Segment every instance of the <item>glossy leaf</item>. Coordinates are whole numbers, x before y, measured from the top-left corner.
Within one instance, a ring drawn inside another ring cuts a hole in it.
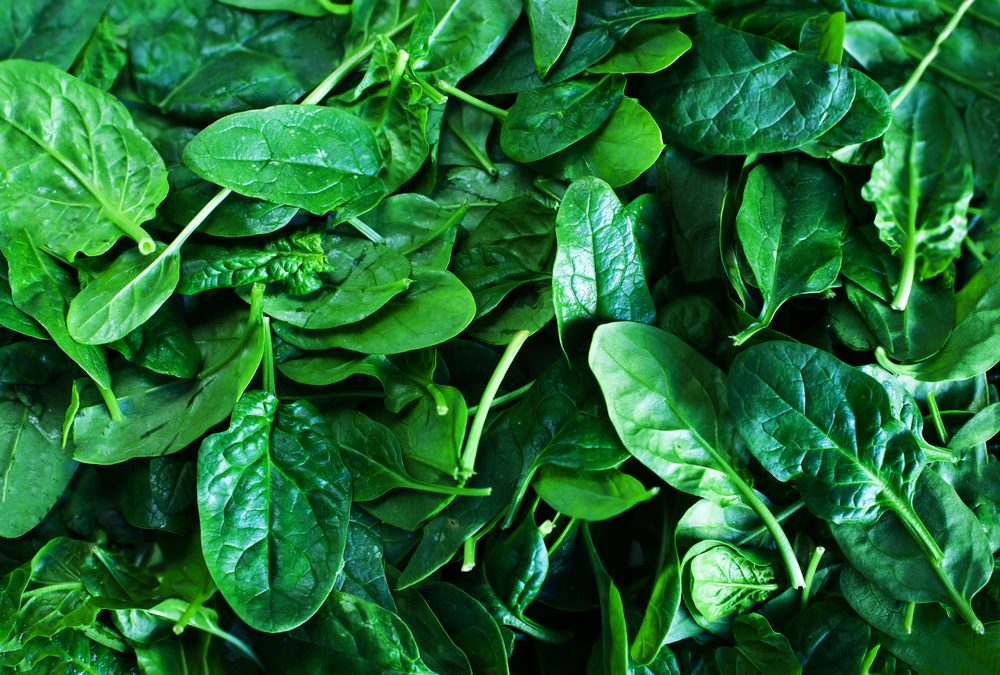
[[[107,93],[83,83],[51,65],[11,59],[0,64],[0,90],[3,94],[0,164],[7,177],[0,187],[0,195],[9,207],[0,218],[0,230],[9,237],[13,231],[29,228],[34,239],[60,257],[72,261],[78,253],[93,256],[107,251],[123,234],[137,241],[143,253],[150,251],[153,243],[140,225],[154,216],[155,208],[168,192],[165,166],[147,139],[138,131],[124,106]],[[11,217],[20,212],[33,214],[30,222]],[[73,108],[70,119],[63,119],[62,106]],[[47,188],[39,191],[39,179]]]
[[[379,202],[386,192],[379,174],[383,167],[382,155],[373,132],[356,116],[335,108],[319,106],[290,106],[286,105],[231,115],[210,125],[187,144],[184,151],[184,162],[194,171],[205,179],[244,195],[303,208],[320,216],[334,209],[343,218],[363,213]]]
[[[811,59],[768,39],[702,21],[690,52],[660,78],[663,94],[653,109],[654,116],[667,133],[667,137],[703,153],[728,155],[786,151],[822,136],[846,115],[855,97],[855,86],[847,68]]]
[[[582,326],[596,322],[616,320],[648,323],[653,320],[654,308],[646,283],[643,265],[639,255],[634,222],[610,187],[598,179],[590,178],[575,181],[564,195],[556,220],[557,251],[553,267],[552,283],[560,338],[564,345],[575,335],[580,335]]]
[[[343,560],[349,514],[350,479],[336,449],[329,441],[324,421],[317,411],[305,403],[279,404],[274,394],[256,391],[245,394],[236,405],[229,430],[206,438],[200,447],[198,465],[198,497],[203,549],[212,577],[236,612],[250,625],[268,632],[287,631],[307,621],[327,599]],[[235,522],[227,515],[235,511],[241,515]]]

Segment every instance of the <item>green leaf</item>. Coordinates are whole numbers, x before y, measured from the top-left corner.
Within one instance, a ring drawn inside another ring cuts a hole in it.
[[[500,136],[501,147],[510,158],[521,163],[539,160],[566,148],[595,131],[612,114],[623,98],[624,79],[616,76],[605,76],[598,78],[579,79],[539,90],[520,93],[504,121]]]
[[[735,618],[732,627],[737,651],[759,671],[764,673],[777,672],[798,675],[802,673],[802,667],[787,638],[782,634],[774,630],[766,618],[760,614],[752,613]]]
[[[4,256],[9,261],[15,261],[10,270],[10,281],[13,301],[16,306],[32,315],[45,329],[62,351],[80,366],[99,386],[111,391],[111,379],[104,351],[98,347],[82,344],[73,339],[68,330],[66,316],[70,301],[76,290],[74,282],[70,276],[51,256],[41,249],[36,235],[25,229],[12,234],[6,241],[0,241]]]
[[[126,419],[112,421],[104,404],[89,402],[81,406],[73,425],[73,435],[76,445],[74,456],[78,461],[96,464],[112,464],[136,457],[159,456],[179,451],[195,441],[210,428],[226,418],[254,375],[263,353],[263,337],[259,318],[246,323],[246,314],[232,313],[198,327],[193,335],[202,355],[202,369],[194,380],[164,380],[162,376],[153,376],[136,369],[123,372],[116,390],[117,399]]]
[[[55,385],[48,389],[38,402],[30,406],[18,400],[0,401],[0,437],[6,439],[0,451],[0,537],[12,538],[21,536],[40,523],[62,494],[76,470],[76,464],[72,459],[72,448],[65,448],[62,442],[62,425],[68,386]]]
[[[736,232],[757,286],[763,297],[763,305],[757,322],[736,337],[738,345],[769,324],[781,305],[794,296],[825,291],[836,281],[841,265],[841,245],[847,229],[842,180],[818,162],[790,157],[778,166],[763,164],[753,169],[747,179],[742,203],[736,218]]]
[[[0,169],[6,174],[0,193],[7,207],[0,217],[0,231],[9,238],[17,230],[30,229],[35,240],[61,258],[72,261],[79,252],[92,257],[106,251],[124,234],[137,241],[143,254],[152,251],[153,243],[140,224],[150,219],[167,192],[167,175],[162,159],[135,126],[125,107],[109,94],[83,83],[49,64],[13,60],[0,63],[0,93],[5,101],[0,111]],[[67,105],[73,109],[72,116],[62,112]]]
[[[978,587],[973,580],[967,586],[964,577],[955,575],[947,557],[958,552],[951,546],[946,554],[914,505],[918,477],[925,466],[925,456],[907,426],[894,417],[890,399],[878,381],[815,348],[795,343],[769,342],[751,348],[736,358],[730,376],[730,403],[736,423],[752,454],[780,481],[795,481],[809,510],[837,525],[844,523],[870,531],[871,525],[892,515],[898,518],[913,544],[938,579],[941,594],[980,632],[983,628],[968,601]],[[845,417],[854,421],[849,425],[836,423]],[[961,555],[974,555],[966,548]],[[974,541],[967,541],[965,546],[974,547]]]
[[[532,34],[532,46],[535,66],[539,75],[544,78],[564,50],[571,36],[576,20],[578,0],[526,0],[525,8]]]
[[[120,339],[147,321],[173,293],[180,276],[180,256],[175,252],[170,252],[161,244],[156,244],[155,255],[145,255],[133,248],[120,256],[103,272],[84,287],[71,301],[66,319],[69,332],[74,339],[83,344],[105,344]]]
[[[553,173],[569,180],[593,176],[608,183],[613,187],[620,187],[632,182],[653,165],[663,151],[664,146],[660,130],[650,113],[634,99],[626,96],[607,120],[596,131],[565,149],[541,161],[540,166],[550,167]],[[621,151],[628,146],[629,152]]]
[[[659,492],[658,488],[647,489],[635,478],[616,469],[583,472],[553,465],[542,466],[532,484],[541,499],[558,512],[572,518],[591,521],[605,520],[620,515],[637,504],[649,500]]]
[[[855,614],[843,601],[827,600],[810,605],[788,631],[790,641],[803,657],[805,672],[817,675],[839,675],[847,667],[860,669],[870,641],[871,628]]]
[[[699,22],[691,51],[659,78],[663,94],[656,102],[652,113],[667,133],[667,137],[705,154],[738,155],[792,150],[823,135],[846,115],[855,97],[855,85],[847,68],[819,61],[792,51],[778,43],[703,20]]]
[[[45,61],[65,70],[69,69],[99,23],[108,5],[108,0],[73,0],[66,2],[53,2],[49,0],[19,0],[6,6],[0,21],[0,59],[25,59],[35,61]]]
[[[414,62],[414,68],[427,78],[449,81],[453,84],[464,78],[492,55],[510,30],[521,13],[522,3],[518,0],[498,0],[488,3],[483,3],[476,0],[428,0],[425,4],[426,9],[418,17],[410,39],[411,51],[422,55]]]
[[[1000,319],[1000,255],[977,272],[956,295],[955,325],[950,335],[938,352],[929,358],[910,365],[895,364],[876,351],[881,365],[893,372],[927,382],[968,379],[983,374],[1000,362],[1000,332],[996,328]]]
[[[206,179],[243,195],[287,205],[297,206],[319,215],[335,210],[342,219],[368,211],[385,196],[385,187],[379,175],[383,167],[382,155],[373,132],[362,120],[344,110],[314,105],[280,105],[269,108],[230,115],[210,125],[187,144],[184,151],[184,162],[196,173]]]
[[[619,43],[614,51],[604,60],[589,67],[588,71],[593,73],[650,74],[658,72],[669,66],[689,50],[692,45],[691,39],[679,30],[676,25],[658,24],[641,24],[630,31]]]
[[[731,502],[745,493],[748,476],[745,461],[729,416],[725,393],[725,378],[720,370],[676,337],[650,326],[622,322],[602,325],[595,333],[590,352],[590,365],[603,391],[611,420],[628,451],[675,489],[723,503]]]
[[[369,354],[394,354],[435,345],[457,335],[468,325],[475,313],[475,306],[471,292],[450,272],[425,268],[413,270],[413,283],[406,291],[395,296],[373,314],[361,321],[337,328],[310,331],[279,322],[274,325],[275,332],[288,343],[303,349],[344,349]]]
[[[951,592],[938,577],[938,573],[907,529],[907,524],[895,514],[887,514],[873,525],[851,522],[834,525],[832,531],[847,560],[882,591],[899,600],[918,602],[940,602],[946,604],[952,602]],[[913,500],[913,510],[930,531],[946,556],[941,564],[947,577],[962,596],[970,598],[986,584],[994,570],[990,544],[981,525],[973,513],[961,500],[952,487],[930,468],[921,473]]]
[[[628,675],[630,671],[629,664],[627,628],[623,600],[621,594],[605,567],[592,539],[588,524],[583,524],[583,535],[588,557],[596,582],[601,611],[601,642],[599,647],[601,656],[602,671],[611,675]]]
[[[110,89],[127,64],[127,54],[115,35],[114,26],[106,15],[100,21],[72,68],[71,73],[82,81],[104,91]]]
[[[520,524],[514,529],[508,532],[502,541],[490,550],[484,562],[486,577],[494,591],[505,606],[518,615],[522,615],[526,609],[538,595],[549,573],[549,557],[544,539],[535,522],[533,513],[529,512]]]
[[[635,223],[628,210],[623,207],[610,186],[596,178],[583,178],[571,184],[561,202],[556,221],[557,250],[553,270],[552,283],[560,338],[564,345],[575,335],[580,335],[582,326],[596,322],[616,320],[650,323],[654,319],[655,311],[645,280],[645,274],[636,239]]]
[[[327,427],[319,413],[307,403],[279,404],[273,393],[255,391],[246,393],[235,406],[229,430],[207,437],[201,444],[198,462],[198,499],[203,549],[208,567],[222,594],[241,618],[256,629],[271,632],[287,631],[305,622],[324,604],[342,565],[349,517],[350,477],[328,435]],[[241,514],[236,521],[229,516],[233,512]]]
[[[712,624],[739,613],[762,601],[780,588],[774,582],[775,574],[767,560],[760,555],[724,542],[704,540],[689,549],[681,563],[683,598],[696,620]]]
[[[880,239],[902,258],[901,280],[893,305],[899,309],[903,308],[914,276],[924,279],[941,273],[961,253],[961,244],[967,230],[967,209],[973,194],[972,166],[967,137],[958,113],[941,90],[929,84],[918,84],[894,111],[892,124],[883,139],[884,158],[873,166],[871,180],[863,187],[862,196],[875,204]]]

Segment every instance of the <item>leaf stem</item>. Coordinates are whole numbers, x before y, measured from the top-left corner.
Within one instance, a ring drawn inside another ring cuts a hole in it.
[[[465,541],[463,545],[463,563],[461,569],[462,572],[471,572],[475,567],[475,554],[477,539],[475,538],[470,538]]]
[[[262,325],[264,347],[263,352],[263,365],[262,369],[263,387],[264,390],[276,396],[275,367],[274,361],[273,344],[270,322],[270,317],[264,316]]]
[[[492,491],[492,487],[476,488],[470,488],[458,486],[445,486],[428,483],[413,482],[406,485],[410,489],[431,493],[455,496],[478,497],[486,497],[491,495]]]
[[[194,602],[189,602],[187,607],[174,624],[172,631],[175,635],[181,635],[187,626],[201,607],[204,602],[209,596],[199,597]]]
[[[805,609],[811,596],[812,586],[821,559],[825,551],[825,547],[819,546],[815,548],[808,564],[805,576],[805,585],[802,590],[801,603],[801,610]]]
[[[900,281],[890,306],[897,311],[905,310],[913,285],[916,267],[916,210],[917,204],[911,199],[910,209],[911,211],[907,228],[907,238],[904,247]],[[913,170],[911,166],[911,175]]]
[[[373,53],[375,42],[371,41],[354,53],[346,57],[337,68],[333,71],[300,102],[301,105],[309,105],[316,104],[323,100],[342,79],[367,59]],[[391,38],[404,30],[412,24],[416,17],[415,15],[402,21],[387,32],[385,36]]]
[[[971,8],[976,0],[964,0],[949,20],[928,51],[924,56],[908,79],[892,99],[892,109],[897,108],[908,95],[920,80],[931,63],[939,53],[940,47],[956,28],[966,12]]]
[[[436,87],[447,94],[473,106],[490,114],[502,121],[506,119],[509,112],[471,95],[446,82],[440,81],[436,83]]]
[[[496,397],[492,404],[492,408],[495,409],[507,404],[515,401],[520,398],[529,391],[533,384],[533,381],[505,394]],[[468,408],[468,414],[474,414],[478,409],[479,405],[474,405]]]
[[[389,87],[379,126],[380,130],[383,127],[396,96],[410,56],[407,51],[400,49],[397,54],[396,62],[390,77]]]
[[[731,482],[740,494],[745,503],[759,516],[768,532],[772,535],[784,564],[792,585],[796,589],[803,589],[805,585],[805,579],[791,544],[778,521],[770,510],[747,483],[727,465],[723,464],[724,471]]]
[[[123,414],[116,398],[112,390],[103,386],[95,381],[95,385],[107,407],[112,421],[118,422],[124,420]]]
[[[351,217],[347,222],[359,232],[375,244],[384,244],[385,240],[381,235],[357,217]]]
[[[979,264],[984,267],[989,264],[989,259],[983,251],[979,243],[967,236],[964,239],[964,243],[966,247]]]
[[[84,590],[83,584],[79,582],[63,582],[46,585],[21,593],[22,603],[24,599],[55,592],[68,591]]]
[[[462,454],[456,476],[463,485],[474,473],[474,467],[480,441],[491,406],[502,381],[513,362],[518,352],[531,334],[529,330],[522,330],[515,333],[500,359],[486,386],[476,410]]]
[[[939,407],[937,403],[935,394],[932,390],[928,390],[926,398],[934,426],[939,438],[943,445],[947,445],[949,441],[949,437],[943,421]]]
[[[872,648],[868,650],[862,663],[860,675],[868,675],[881,647],[881,643],[876,643]]]
[[[904,618],[903,631],[908,635],[912,634],[912,631],[915,613],[916,603],[911,601],[907,603]]]

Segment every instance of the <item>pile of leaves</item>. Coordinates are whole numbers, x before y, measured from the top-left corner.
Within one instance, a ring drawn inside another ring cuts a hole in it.
[[[13,0],[0,4],[0,668],[33,673],[767,673],[986,673],[1000,670],[1000,473],[998,469],[1000,313],[1000,1],[747,0]]]

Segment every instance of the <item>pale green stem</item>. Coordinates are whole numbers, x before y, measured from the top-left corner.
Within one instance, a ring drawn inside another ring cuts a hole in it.
[[[819,546],[814,551],[808,564],[805,576],[805,584],[802,590],[801,603],[801,609],[804,610],[811,595],[812,587],[819,564],[822,557],[825,552],[825,547]]]
[[[761,519],[768,532],[772,535],[784,564],[792,585],[796,589],[801,589],[805,587],[805,580],[791,544],[784,532],[780,524],[770,510],[756,494],[752,488],[737,474],[725,467],[725,472],[731,483],[737,490],[743,500]]]
[[[187,607],[175,623],[172,630],[175,635],[181,635],[189,623],[207,598],[207,596],[197,598],[195,602],[190,602]]]
[[[492,408],[495,409],[517,400],[529,391],[533,383],[529,383],[510,392],[496,397],[492,403]],[[479,405],[474,405],[468,408],[468,414],[474,414],[478,409]]]
[[[988,265],[989,259],[985,254],[978,242],[966,236],[964,240],[964,244],[969,251],[976,259],[979,264],[984,267]]]
[[[275,366],[274,363],[273,344],[273,340],[271,332],[270,317],[265,316],[263,319],[263,342],[264,340],[262,377],[264,390],[276,396]]]
[[[916,602],[908,602],[906,608],[904,619],[904,633],[908,635],[912,633],[912,631],[915,614]]]
[[[942,444],[948,445],[949,437],[943,421],[939,407],[936,400],[936,397],[933,391],[928,391],[926,398],[934,426],[937,433]]]
[[[123,414],[113,391],[95,382],[97,388],[109,411],[111,419],[116,422],[124,420]]]
[[[910,214],[907,230],[906,242],[903,248],[903,257],[900,281],[891,304],[892,308],[899,311],[905,310],[913,285],[916,267],[916,212],[917,204],[910,199]],[[911,180],[915,169],[911,165]]]
[[[474,473],[474,468],[479,444],[491,406],[502,381],[512,364],[518,352],[531,334],[529,330],[522,330],[515,333],[500,359],[490,378],[482,395],[470,428],[457,471],[457,476],[463,485]]]
[[[860,675],[869,675],[870,670],[877,656],[881,646],[881,643],[876,643],[866,654],[861,666]]]
[[[454,487],[437,485],[425,483],[414,483],[407,484],[407,488],[430,493],[441,494],[455,496],[478,497],[486,497],[491,495],[492,491],[492,487],[478,488]]]
[[[463,547],[463,563],[461,569],[462,572],[471,572],[475,567],[475,554],[477,539],[473,538],[465,540]]]
[[[345,58],[343,62],[333,71],[309,94],[301,101],[302,105],[316,104],[325,98],[340,81],[368,58],[373,53],[375,42],[370,42],[361,49]],[[414,22],[416,16],[412,16],[398,24],[385,35],[389,38],[393,37],[407,28]]]
[[[444,82],[437,82],[436,87],[443,92],[490,114],[502,121],[506,119],[508,111],[488,103],[463,91],[448,83]]]
[[[22,601],[29,598],[50,593],[68,591],[83,590],[84,588],[81,582],[62,582],[44,586],[21,593]]]
[[[384,124],[396,96],[409,59],[409,53],[402,49],[397,52],[397,59],[390,77],[389,89],[379,125],[380,129]]]
[[[980,22],[997,29],[1000,29],[1000,20],[997,19],[987,14],[978,11],[974,9],[970,9],[967,13],[970,17],[975,19]],[[956,8],[948,3],[939,1],[937,4],[944,12],[954,13],[956,12]]]
[[[384,244],[385,242],[384,238],[377,232],[357,217],[353,217],[346,221],[360,233],[371,241],[376,244]]]
[[[971,8],[976,0],[964,0],[949,20],[928,51],[919,63],[910,77],[894,97],[892,101],[892,108],[897,108],[920,80],[931,63],[939,53],[940,47],[956,28],[966,12]]]
[[[773,516],[779,523],[783,523],[789,517],[804,507],[804,503],[801,499],[794,502]],[[737,545],[744,545],[751,541],[757,537],[768,532],[767,528],[762,525],[745,534],[736,541]]]
[[[551,556],[559,547],[567,537],[576,522],[577,522],[575,518],[571,518],[566,524],[558,537],[548,549],[548,555]]]

